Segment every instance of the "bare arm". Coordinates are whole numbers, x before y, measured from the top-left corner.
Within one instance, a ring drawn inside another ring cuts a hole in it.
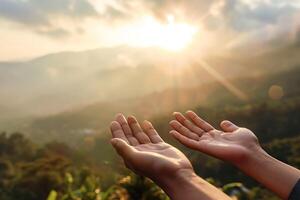
[[[125,164],[128,168],[141,175],[143,175],[151,179],[156,183],[169,195],[171,199],[176,200],[188,199],[191,200],[231,200],[228,196],[218,189],[196,175],[191,164],[184,154],[172,146],[164,142],[153,127],[151,123],[146,121],[141,126],[134,117],[129,117],[127,121],[123,115],[119,114],[111,125],[111,130],[113,138],[111,142],[116,151],[123,159]]]
[[[230,200],[230,198],[218,189],[206,181],[199,177],[193,172],[188,171],[184,170],[180,170],[175,176],[170,176],[165,179],[156,182],[168,195],[172,200],[180,200],[184,199],[195,200]]]
[[[249,151],[249,153],[244,161],[233,163],[246,174],[257,180],[259,182],[282,198],[287,200],[293,188],[297,182],[300,178],[300,172],[299,170],[284,163],[274,158],[268,154],[261,148],[257,150],[253,151]]]
[[[179,141],[186,146],[218,158],[232,163],[245,173],[255,179],[283,199],[287,199],[300,177],[300,172],[299,170],[280,161],[267,154],[261,147],[256,136],[248,129],[239,127],[228,121],[223,121],[221,124],[222,131],[216,129],[211,125],[202,119],[192,111],[188,111],[185,116],[180,113],[174,113],[176,120],[171,121],[170,124],[173,129],[170,133]]]

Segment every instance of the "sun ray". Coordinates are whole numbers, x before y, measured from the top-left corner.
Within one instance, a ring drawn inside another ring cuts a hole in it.
[[[204,69],[211,75],[221,84],[230,92],[237,97],[242,100],[247,101],[249,98],[246,94],[233,84],[228,80],[226,79],[218,72],[206,62],[203,60],[198,61],[198,62],[203,69]]]

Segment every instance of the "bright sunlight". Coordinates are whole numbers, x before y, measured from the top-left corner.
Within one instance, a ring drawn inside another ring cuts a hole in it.
[[[179,51],[185,48],[188,44],[192,42],[193,37],[198,30],[197,28],[189,24],[182,22],[176,22],[174,15],[166,15],[167,22],[160,22],[151,17],[146,17],[141,21],[137,24],[134,24],[134,28],[130,28],[130,43],[139,46],[156,46],[171,51]]]

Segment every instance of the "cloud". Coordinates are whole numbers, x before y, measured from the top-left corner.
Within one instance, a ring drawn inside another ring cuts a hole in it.
[[[0,0],[0,18],[11,21],[17,24],[22,25],[33,30],[34,31],[41,34],[46,35],[53,37],[60,37],[68,35],[68,31],[64,27],[60,27],[55,21],[56,19],[73,20],[83,20],[86,18],[97,17],[98,15],[97,11],[94,8],[88,1],[84,0]]]
[[[131,16],[131,14],[125,11],[130,11],[128,10],[123,10],[114,6],[110,5],[107,5],[104,12],[101,15],[102,18],[107,21],[114,22],[119,22],[119,21],[123,22],[123,20],[127,20],[126,21],[130,20]]]
[[[53,38],[66,38],[74,34],[79,35],[89,31],[84,29],[84,25],[85,19],[96,19],[98,23],[106,22],[105,25],[110,25],[115,22],[128,24],[144,15],[150,15],[163,22],[167,19],[167,15],[171,14],[174,15],[176,20],[188,22],[196,26],[202,26],[209,31],[214,32],[222,32],[221,36],[226,35],[226,31],[237,33],[250,33],[254,36],[253,31],[263,32],[268,26],[278,26],[280,30],[286,27],[280,28],[283,19],[290,19],[294,14],[299,13],[300,5],[300,0],[202,0],[135,0],[107,0],[103,3],[98,2],[102,5],[100,10],[96,10],[96,1],[90,0],[0,0],[0,18],[11,21],[28,28],[39,34]]]
[[[182,0],[176,0],[172,1],[166,0],[118,0],[114,6],[108,6],[104,13],[112,19],[117,19],[126,21],[129,17],[132,18],[132,16],[139,17],[143,14],[150,14],[161,20],[166,20],[166,15],[170,14],[175,15],[177,19],[182,19],[197,23],[197,22],[201,22],[205,24],[209,27],[215,27],[216,24],[226,26],[235,30],[236,31],[250,31],[248,30],[259,28],[269,24],[276,24],[281,17],[294,14],[295,12],[299,12],[300,1],[296,0],[292,1],[288,0],[188,0],[190,1]]]
[[[45,25],[49,25],[49,23],[47,17],[43,15],[41,11],[39,9],[35,9],[33,5],[29,3],[25,2],[20,2],[12,0],[0,0],[0,5],[1,3],[0,10],[0,17],[3,18],[19,23],[25,24],[28,25],[41,25],[41,24]]]
[[[172,1],[166,0],[122,0],[112,1],[106,5],[104,11],[100,14],[88,0],[0,0],[0,17],[23,25],[35,27],[44,26],[56,26],[52,19],[61,18],[72,20],[82,20],[86,18],[100,17],[105,21],[120,21],[127,22],[142,15],[152,15],[161,20],[165,20],[167,14],[173,14],[179,19],[186,20],[197,23],[202,20],[209,27],[213,27],[217,24],[225,25],[237,31],[247,31],[250,29],[255,29],[264,25],[276,23],[281,16],[290,15],[295,12],[299,11],[298,5],[300,1],[296,0],[292,1],[288,0],[188,0],[176,0]]]
[[[282,38],[283,35],[294,34],[296,25],[299,27],[299,23],[293,23],[300,20],[300,16],[295,16],[300,10],[300,0],[216,0],[176,0],[172,1],[164,0],[118,0],[115,9],[107,9],[106,12],[109,13],[111,18],[125,21],[134,18],[138,18],[143,15],[151,15],[162,21],[167,20],[166,16],[170,14],[174,15],[177,20],[181,20],[196,25],[204,26],[204,29],[216,35],[217,44],[224,42],[229,42],[234,41],[235,44],[242,46],[247,43],[251,43],[259,45],[270,43],[277,41],[284,43],[289,40]]]
[[[126,16],[133,19],[133,16],[138,17],[142,15],[151,15],[162,21],[166,19],[166,15],[170,14],[177,15],[178,18],[184,18],[188,20],[198,19],[206,13],[208,9],[213,3],[218,0],[188,0],[190,1],[182,0],[176,0],[172,1],[166,0],[118,0],[116,4],[107,6],[107,8],[104,13],[109,16],[113,17],[117,20],[126,20]]]
[[[42,35],[45,35],[46,36],[54,39],[65,38],[71,35],[71,33],[69,31],[62,28],[54,28],[56,29],[40,30],[36,30],[36,32]]]
[[[222,20],[224,20],[227,26],[232,28],[238,31],[247,31],[263,27],[269,25],[277,24],[280,18],[285,16],[291,15],[299,10],[299,9],[292,5],[287,3],[276,1],[262,1],[264,0],[257,1],[253,1],[256,3],[246,3],[249,1],[228,0],[224,1],[224,5],[221,9],[221,14]]]

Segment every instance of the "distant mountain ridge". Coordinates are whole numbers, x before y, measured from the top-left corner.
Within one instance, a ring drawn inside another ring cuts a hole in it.
[[[114,118],[115,114],[121,112],[129,115],[134,114],[141,120],[148,119],[158,119],[162,116],[169,116],[171,119],[171,113],[175,111],[182,111],[193,108],[214,108],[215,111],[219,107],[224,110],[228,107],[253,105],[273,100],[269,96],[268,91],[272,85],[277,85],[283,88],[284,94],[283,99],[295,99],[299,98],[299,88],[297,87],[300,83],[300,65],[288,71],[278,73],[274,73],[257,77],[241,78],[230,80],[233,84],[239,86],[241,90],[245,92],[250,98],[246,101],[242,100],[238,98],[233,94],[224,88],[224,86],[217,82],[205,84],[204,85],[190,88],[173,88],[143,96],[143,97],[120,100],[116,100],[109,102],[100,102],[92,104],[88,106],[68,111],[53,115],[38,118],[24,124],[19,128],[27,133],[38,142],[52,140],[50,139],[67,141],[71,138],[74,143],[83,138],[100,133],[108,132],[109,123]],[[275,100],[274,103],[281,102]],[[47,137],[43,136],[47,133]]]
[[[215,78],[199,65],[196,58],[191,59],[187,56],[179,53],[173,53],[157,48],[134,48],[125,46],[111,48],[97,49],[79,52],[64,52],[46,55],[26,62],[6,62],[0,63],[0,110],[2,114],[0,121],[4,118],[16,118],[31,116],[45,116],[71,109],[81,107],[98,102],[109,102],[113,100],[134,98],[176,87],[191,87],[215,81]],[[287,46],[261,55],[249,54],[249,56],[242,55],[213,56],[205,58],[214,69],[225,78],[256,76],[260,74],[283,70],[296,66],[300,61],[298,57],[300,48]]]
[[[52,54],[25,62],[5,63],[0,63],[0,95],[1,97],[0,104],[12,109],[17,108],[19,114],[24,113],[40,114],[39,109],[42,112],[56,112],[83,104],[88,104],[94,101],[107,100],[107,95],[113,95],[111,91],[115,87],[120,87],[117,85],[109,85],[109,80],[119,80],[121,85],[126,82],[133,87],[135,84],[130,83],[130,78],[136,78],[135,68],[139,65],[143,65],[143,63],[159,62],[160,56],[155,56],[157,59],[151,57],[156,53],[149,56],[145,53],[138,49],[134,49],[125,47],[119,47],[110,49],[101,49],[91,50],[84,52],[64,52],[56,54]],[[130,61],[131,57],[138,59],[133,62]],[[157,71],[154,66],[152,71]],[[158,52],[157,50],[152,52]]]

